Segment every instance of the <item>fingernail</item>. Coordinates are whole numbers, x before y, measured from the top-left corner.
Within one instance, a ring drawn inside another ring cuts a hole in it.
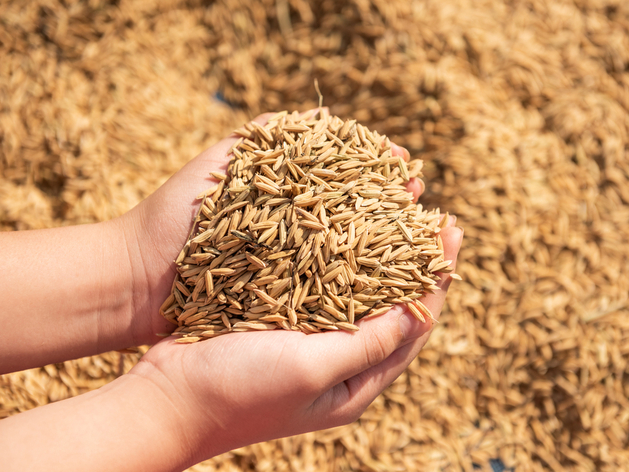
[[[418,181],[421,188],[420,193],[421,194],[423,194],[425,191],[426,187],[425,182],[421,179],[417,178]]]
[[[428,319],[426,323],[422,323],[406,310],[398,317],[399,326],[404,340],[414,339],[421,336],[425,333],[430,329],[431,325]]]
[[[450,215],[449,217],[448,226],[450,226],[452,227],[456,225],[457,220],[457,216],[455,215]]]
[[[404,159],[407,163],[410,159],[410,155],[409,151],[405,148],[394,143],[391,143],[391,150],[393,155],[398,157],[400,153],[401,153]]]
[[[464,236],[464,228],[460,227],[461,226],[456,226],[455,229],[458,229],[460,233],[459,240],[459,245],[461,244]]]

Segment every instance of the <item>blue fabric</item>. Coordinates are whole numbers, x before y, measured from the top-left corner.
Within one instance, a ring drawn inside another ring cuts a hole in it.
[[[494,472],[513,472],[513,469],[507,469],[504,464],[500,459],[490,459],[489,463],[493,471]]]
[[[503,462],[499,459],[490,459],[489,464],[493,472],[514,472],[513,469],[507,469]],[[481,466],[477,464],[473,464],[473,468],[476,470],[480,470]]]
[[[224,95],[219,91],[217,91],[214,95],[214,99],[215,99],[220,102],[225,104],[232,108],[238,108],[238,105],[232,103],[225,99]]]

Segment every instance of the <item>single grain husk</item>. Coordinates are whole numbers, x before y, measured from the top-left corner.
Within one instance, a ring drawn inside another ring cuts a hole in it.
[[[202,202],[189,238],[176,260],[177,270],[171,293],[160,309],[162,315],[177,326],[174,332],[180,343],[190,343],[234,332],[285,329],[310,334],[333,330],[357,331],[356,322],[362,318],[384,314],[395,304],[405,304],[418,320],[424,322],[433,316],[419,298],[438,289],[439,273],[451,273],[451,261],[445,260],[439,233],[447,220],[436,209],[429,211],[414,202],[405,185],[411,178],[421,176],[422,160],[414,160],[408,166],[401,157],[392,155],[390,140],[356,122],[329,115],[320,108],[306,114],[279,112],[263,126],[253,121],[235,132],[239,139],[232,147],[227,175],[211,173],[218,183],[198,197]]]

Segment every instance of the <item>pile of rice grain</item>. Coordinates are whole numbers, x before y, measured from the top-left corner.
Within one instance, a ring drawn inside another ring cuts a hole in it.
[[[12,231],[104,221],[123,214],[157,189],[189,160],[227,135],[249,117],[269,110],[317,107],[313,81],[316,77],[334,115],[354,118],[423,158],[427,188],[421,200],[425,207],[448,209],[466,229],[456,271],[465,279],[449,294],[441,317],[419,357],[352,425],[248,446],[192,467],[197,472],[340,470],[380,471],[399,470],[490,471],[497,470],[585,472],[629,470],[629,231],[629,3],[619,0],[427,1],[389,0],[259,0],[88,2],[0,1],[0,230]],[[132,367],[141,355],[114,352],[0,376],[0,418],[101,387]],[[232,108],[212,97],[227,99]]]
[[[344,120],[316,111],[306,114],[281,112],[272,117],[265,126],[252,122],[235,132],[240,137],[233,147],[227,175],[212,173],[218,184],[200,196],[203,200],[189,238],[176,261],[178,272],[170,295],[161,307],[161,314],[178,326],[174,334],[183,336],[177,342],[187,343],[238,331],[283,329],[314,333],[329,330],[358,330],[354,323],[363,317],[383,314],[395,304],[404,303],[421,322],[432,315],[419,299],[424,293],[436,291],[439,272],[451,272],[450,261],[445,260],[439,231],[448,218],[440,218],[439,210],[428,211],[413,203],[413,196],[404,186],[410,179],[421,175],[422,160],[414,160],[408,167],[402,157],[393,156],[389,140],[351,120]]]

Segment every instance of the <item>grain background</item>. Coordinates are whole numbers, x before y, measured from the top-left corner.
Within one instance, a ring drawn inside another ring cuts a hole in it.
[[[628,256],[629,224],[629,5],[621,0],[522,1],[478,0],[391,0],[131,1],[1,1],[0,7],[0,230],[18,230],[94,222],[120,215],[148,195],[189,159],[259,112],[315,106],[315,77],[333,114],[357,120],[387,135],[425,160],[427,191],[422,203],[456,213],[466,233],[458,271],[464,279],[450,291],[447,310],[420,358],[353,425],[246,447],[194,467],[196,471],[466,470],[511,467],[515,470],[628,470],[629,384]],[[0,377],[0,418],[99,387],[131,367],[139,355],[110,353]]]

